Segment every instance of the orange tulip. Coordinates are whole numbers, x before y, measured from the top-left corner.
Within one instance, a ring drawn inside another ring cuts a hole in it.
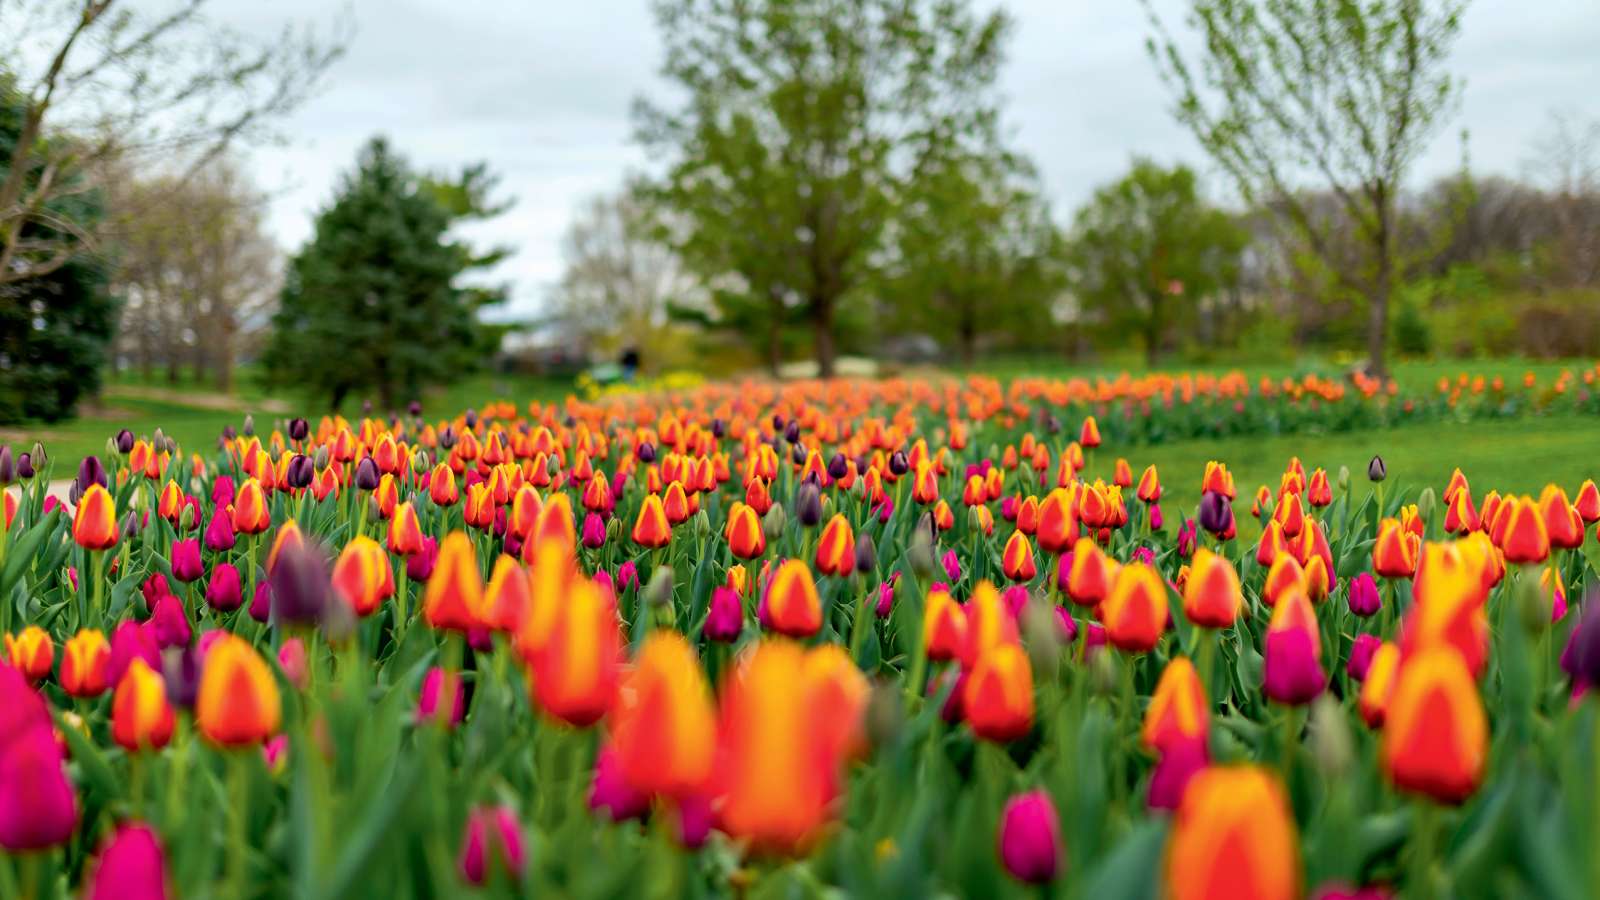
[[[740,559],[752,559],[762,555],[766,548],[766,540],[761,521],[754,507],[735,500],[729,511],[726,528],[726,536],[731,552]]]
[[[1221,494],[1231,500],[1236,498],[1233,476],[1228,470],[1225,464],[1213,460],[1207,463],[1205,469],[1202,481],[1202,492],[1212,492]]]
[[[1193,664],[1185,657],[1178,656],[1171,659],[1164,668],[1146,711],[1141,732],[1141,741],[1146,748],[1162,754],[1174,746],[1206,738],[1209,721],[1209,706],[1204,687]]]
[[[1133,483],[1131,468],[1127,460],[1123,458],[1118,458],[1115,462],[1114,466],[1113,483],[1120,487],[1131,487]]]
[[[1385,518],[1380,522],[1376,542],[1373,548],[1373,566],[1377,575],[1390,578],[1409,578],[1415,573],[1419,548],[1416,539],[1406,532],[1399,521],[1393,518]]]
[[[850,524],[843,514],[835,514],[824,528],[820,538],[816,553],[816,569],[823,574],[846,576],[854,569],[855,540]]]
[[[1585,524],[1592,524],[1600,520],[1600,490],[1592,479],[1587,479],[1581,485],[1574,501],[1574,507]]]
[[[534,699],[546,714],[577,727],[585,727],[599,720],[611,707],[616,691],[621,655],[621,643],[615,601],[607,590],[591,581],[579,577],[573,583],[565,600],[555,611],[547,639],[532,657],[530,671]]]
[[[1205,548],[1199,548],[1194,555],[1183,590],[1183,607],[1185,615],[1192,623],[1201,627],[1219,629],[1231,626],[1237,618],[1243,606],[1243,596],[1239,577],[1231,562]]]
[[[72,530],[73,538],[78,545],[89,550],[108,550],[117,543],[119,536],[114,500],[106,489],[97,484],[92,484],[83,494],[74,515]]]
[[[441,462],[431,471],[428,480],[428,495],[433,503],[442,507],[451,507],[460,500],[460,492],[456,483],[454,472],[448,464]]]
[[[166,694],[166,687],[162,677],[151,669],[144,659],[135,657],[129,664],[115,690],[112,709],[112,732],[114,741],[128,751],[159,749],[169,742],[175,726],[175,716]]]
[[[83,629],[64,643],[60,674],[60,684],[68,695],[81,698],[97,697],[107,689],[107,674],[110,658],[110,647],[103,633],[95,629]]]
[[[464,531],[456,530],[446,536],[440,547],[435,569],[426,584],[422,608],[425,620],[434,629],[459,631],[464,634],[484,624],[482,617],[484,588],[472,540]]]
[[[54,644],[49,634],[37,625],[28,625],[16,636],[8,634],[4,636],[4,644],[11,666],[33,681],[41,680],[50,674],[54,659]]]
[[[1016,642],[1001,642],[988,647],[979,654],[966,679],[962,697],[966,719],[978,737],[997,742],[1014,740],[1026,734],[1032,727],[1034,711],[1033,682],[1030,663],[1024,649]]]
[[[915,467],[913,482],[913,499],[920,504],[930,504],[939,499],[937,472],[931,464],[924,462]]]
[[[483,598],[483,617],[489,628],[508,634],[515,632],[521,624],[524,616],[531,604],[531,586],[527,572],[515,558],[502,553],[496,560]]]
[[[1137,653],[1148,652],[1156,646],[1168,623],[1168,609],[1166,587],[1158,573],[1147,564],[1135,562],[1120,568],[1103,604],[1101,615],[1109,643],[1126,652]]]
[[[1401,658],[1400,648],[1392,642],[1385,641],[1373,654],[1365,679],[1362,683],[1358,701],[1358,710],[1364,722],[1371,728],[1382,728],[1393,692]]]
[[[1072,564],[1069,570],[1067,593],[1073,602],[1082,606],[1094,606],[1106,598],[1115,570],[1099,546],[1089,537],[1079,539],[1074,547]]]
[[[968,625],[966,611],[943,589],[933,589],[928,595],[924,607],[923,630],[923,643],[925,652],[929,660],[940,661],[959,658],[966,650]]]
[[[716,724],[710,693],[701,665],[689,643],[677,631],[661,630],[646,636],[632,670],[625,676],[608,720],[611,738],[623,775],[633,788],[644,793],[680,797],[701,793],[711,775],[715,752]]]
[[[1295,900],[1301,896],[1299,839],[1284,789],[1272,774],[1258,766],[1212,766],[1193,776],[1183,794],[1168,836],[1165,857],[1166,895],[1174,900],[1203,900],[1224,897],[1240,900]]]
[[[408,501],[396,506],[390,518],[387,535],[387,545],[389,552],[403,556],[409,556],[422,550],[422,534],[418,517],[412,504]]]
[[[1037,573],[1032,546],[1026,535],[1017,531],[1012,533],[1004,548],[1002,560],[1002,571],[1012,581],[1023,582],[1030,581]]]
[[[822,614],[820,599],[811,570],[803,560],[789,559],[780,565],[769,582],[759,610],[762,623],[776,632],[793,637],[804,638],[815,634],[821,628]]]
[[[388,555],[376,541],[363,535],[358,535],[347,544],[335,562],[331,576],[334,589],[350,606],[357,616],[364,617],[376,611],[383,601],[395,593],[396,586]]]
[[[1152,464],[1145,469],[1140,478],[1136,492],[1138,499],[1146,503],[1153,503],[1159,501],[1162,491],[1156,466]]]
[[[742,656],[724,680],[719,715],[719,748],[713,792],[722,829],[757,852],[800,854],[810,849],[825,830],[841,787],[841,760],[837,751],[841,712],[835,702],[838,693],[796,673],[811,672],[806,651],[790,641],[769,639]]]
[[[524,556],[525,562],[529,557],[529,544],[537,545],[546,542],[556,542],[566,549],[567,553],[574,553],[577,545],[576,525],[570,499],[566,493],[558,492],[549,496],[542,505],[533,534],[532,540],[524,543]]]
[[[279,529],[275,536],[267,556],[266,569],[269,573],[275,568],[277,560],[286,547],[292,547],[299,548],[305,545],[303,533],[293,519],[288,519]]]
[[[533,545],[532,560],[529,572],[529,597],[514,642],[517,651],[525,661],[531,661],[545,646],[572,584],[581,578],[573,556],[573,550],[557,541],[547,541]],[[531,556],[525,549],[524,558]]]
[[[1085,418],[1080,429],[1079,444],[1085,449],[1093,449],[1101,445],[1101,437],[1095,417],[1091,415]]]
[[[661,502],[662,509],[667,520],[672,526],[685,522],[693,513],[690,500],[682,482],[674,480],[668,485]]]
[[[1284,535],[1282,527],[1276,519],[1269,519],[1266,524],[1257,547],[1256,558],[1257,564],[1266,567],[1272,567],[1280,555],[1284,553],[1288,545]]]
[[[1019,643],[1015,619],[997,589],[988,580],[982,580],[975,586],[971,600],[965,608],[966,642],[961,652],[961,659],[964,667],[971,668],[988,649],[1003,643]]]
[[[1485,710],[1472,675],[1460,654],[1442,644],[1403,659],[1388,707],[1380,751],[1381,764],[1395,787],[1428,796],[1441,803],[1460,803],[1474,793],[1482,779],[1488,751],[1488,726]]]
[[[231,634],[225,634],[213,643],[207,652],[195,709],[196,720],[201,733],[214,744],[225,747],[237,747],[262,743],[277,732],[281,719],[281,700],[278,687],[269,666],[248,641]]]
[[[233,506],[233,523],[235,532],[241,534],[259,534],[267,530],[271,524],[271,515],[267,503],[263,487],[259,480],[253,477],[246,479],[240,486],[235,496]]]
[[[1505,517],[1503,534],[1499,537],[1499,544],[1508,563],[1539,563],[1549,557],[1551,542],[1547,527],[1534,500],[1525,496],[1518,498],[1507,497],[1501,505],[1507,509],[1500,514]]]
[[[655,494],[649,494],[644,498],[632,530],[632,540],[642,546],[653,548],[665,547],[670,543],[672,536],[671,525],[660,497]]]
[[[1582,546],[1585,538],[1585,530],[1583,521],[1563,490],[1554,484],[1546,485],[1538,502],[1539,512],[1545,524],[1550,546],[1561,549],[1574,549]]]

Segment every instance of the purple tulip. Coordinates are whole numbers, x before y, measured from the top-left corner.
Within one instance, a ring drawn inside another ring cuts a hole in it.
[[[1220,536],[1228,532],[1233,527],[1233,514],[1230,501],[1225,495],[1214,491],[1207,491],[1202,495],[1198,517],[1200,526],[1213,535]]]
[[[140,822],[130,821],[118,826],[103,848],[94,866],[85,900],[164,900],[171,896],[162,846],[154,830]]]
[[[423,536],[421,543],[421,549],[407,558],[406,567],[406,577],[415,582],[426,582],[431,575],[437,561],[438,551],[438,544],[437,539],[431,536]]]
[[[1309,702],[1321,693],[1326,683],[1326,676],[1316,655],[1313,635],[1297,628],[1267,633],[1264,667],[1264,691],[1271,700],[1290,705],[1302,705]]]
[[[711,831],[713,816],[709,800],[704,795],[692,794],[679,800],[676,810],[677,837],[681,845],[686,849],[695,850],[703,846]]]
[[[620,822],[630,819],[643,819],[650,809],[650,797],[630,787],[622,775],[615,751],[609,746],[603,746],[596,760],[588,803],[590,809],[597,812],[604,811],[613,822]]]
[[[1028,589],[1023,585],[1013,585],[1006,588],[1001,597],[1013,618],[1020,616],[1030,597]]]
[[[236,538],[231,517],[223,512],[216,512],[212,517],[205,530],[204,539],[206,548],[214,552],[225,552],[232,549],[236,543]]]
[[[1587,593],[1582,607],[1583,613],[1576,628],[1572,632],[1561,658],[1561,667],[1578,685],[1587,686],[1600,684],[1600,593],[1592,590]]]
[[[1378,636],[1370,634],[1361,634],[1356,636],[1347,663],[1347,673],[1350,678],[1359,682],[1364,681],[1375,654],[1383,642]]]
[[[200,551],[199,541],[194,539],[175,540],[172,544],[170,562],[172,574],[179,582],[191,583],[202,577],[204,572]]]
[[[1180,556],[1186,559],[1193,556],[1197,546],[1197,532],[1196,523],[1191,519],[1185,519],[1179,530],[1177,548]]]
[[[480,807],[469,813],[458,862],[463,878],[473,885],[484,885],[489,879],[491,867],[499,864],[512,879],[519,880],[525,865],[525,852],[522,830],[514,812],[507,806]]]
[[[622,591],[637,587],[639,583],[639,578],[635,561],[629,560],[620,565],[616,575],[615,582]]]
[[[441,667],[432,667],[425,675],[420,691],[416,717],[417,723],[434,722],[453,729],[464,717],[465,705],[463,686],[459,675],[448,676]],[[448,690],[453,695],[447,700],[443,696]],[[444,711],[443,705],[448,702],[448,712]]]
[[[706,619],[703,628],[704,636],[710,640],[722,642],[731,642],[737,639],[743,628],[743,611],[739,597],[733,589],[724,585],[717,587],[713,590]]]
[[[1347,600],[1350,611],[1357,616],[1370,617],[1381,610],[1382,603],[1380,594],[1373,575],[1368,572],[1363,572],[1350,579],[1347,591]]]
[[[107,671],[107,685],[117,685],[133,659],[142,659],[155,671],[161,671],[161,653],[153,629],[131,620],[125,620],[117,626],[112,635]]]
[[[1017,517],[1020,505],[1016,495],[1005,495],[1001,501],[1001,514],[1003,519],[1009,522],[1015,522]]]
[[[107,473],[102,463],[97,456],[92,455],[83,458],[78,469],[76,480],[76,485],[80,495],[92,485],[97,484],[104,488],[108,485]]]
[[[272,615],[279,622],[287,624],[314,624],[319,622],[332,594],[332,585],[326,559],[320,546],[312,542],[303,543],[285,542],[269,572],[272,600]]]
[[[242,603],[242,590],[239,573],[236,567],[230,563],[219,563],[214,567],[205,592],[205,600],[212,608],[222,612],[230,612],[237,609]]]
[[[1030,884],[1045,884],[1055,879],[1061,863],[1062,851],[1059,822],[1053,802],[1044,790],[1036,790],[1011,797],[1004,809],[998,837],[999,855],[1006,869],[1013,877]]]
[[[604,545],[607,537],[605,523],[597,513],[591,511],[585,518],[582,530],[582,545],[588,548],[595,549]]]
[[[186,645],[180,648],[167,649],[163,655],[163,676],[169,702],[177,708],[192,709],[197,699],[201,671],[202,651],[192,646]]]
[[[1190,778],[1209,765],[1208,749],[1204,738],[1175,742],[1164,751],[1153,770],[1147,793],[1147,808],[1152,809],[1172,810],[1177,808]]]

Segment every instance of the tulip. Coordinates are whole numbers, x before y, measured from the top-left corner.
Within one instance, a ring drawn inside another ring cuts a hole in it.
[[[95,629],[83,629],[64,643],[59,680],[62,688],[68,695],[80,698],[91,698],[101,695],[108,687],[107,675],[111,654],[110,646],[102,632]]]
[[[1347,591],[1347,600],[1350,612],[1359,617],[1371,617],[1381,610],[1382,602],[1375,580],[1370,573],[1362,572],[1351,579]]]
[[[110,655],[105,674],[107,686],[118,684],[134,658],[143,659],[153,670],[161,665],[161,649],[156,642],[153,630],[131,620],[125,620],[113,631],[110,644]]]
[[[175,716],[167,697],[164,680],[142,660],[134,659],[115,690],[112,709],[112,732],[114,740],[128,752],[165,747],[172,735],[175,724]]]
[[[1222,537],[1234,529],[1234,517],[1228,497],[1217,491],[1208,491],[1202,495],[1198,519],[1200,526],[1215,536]]]
[[[596,549],[604,545],[607,539],[606,527],[604,521],[599,514],[591,512],[586,515],[582,530],[581,541],[584,547],[591,549]]]
[[[320,622],[332,593],[332,584],[326,561],[320,546],[306,543],[297,538],[288,538],[274,547],[278,554],[268,565],[272,615],[279,622],[289,625],[312,625]]]
[[[150,826],[130,820],[117,826],[93,863],[84,897],[88,900],[167,900],[174,895],[170,884],[163,850],[158,836]]]
[[[822,622],[820,598],[810,569],[803,560],[791,559],[783,562],[771,579],[763,596],[759,612],[763,625],[781,634],[799,638],[809,637],[820,630]]]
[[[1387,472],[1386,464],[1380,455],[1374,455],[1369,462],[1367,473],[1370,481],[1376,483],[1385,480]]]
[[[585,727],[599,720],[610,708],[618,680],[621,646],[615,602],[609,593],[591,581],[578,578],[572,583],[565,601],[555,612],[548,636],[532,656],[530,670],[534,699],[546,714],[576,727]]]
[[[1179,656],[1172,659],[1164,668],[1146,711],[1141,732],[1141,741],[1146,748],[1163,753],[1181,743],[1206,740],[1209,721],[1209,706],[1204,687],[1194,666],[1187,658]]]
[[[482,625],[483,594],[484,588],[472,541],[464,531],[456,530],[447,535],[439,551],[436,569],[428,579],[423,602],[423,615],[430,627],[465,634]]]
[[[1067,594],[1074,603],[1083,606],[1093,606],[1105,599],[1109,592],[1111,581],[1115,573],[1102,550],[1092,539],[1085,537],[1079,539],[1071,554],[1072,560],[1067,581]]]
[[[1429,797],[1440,803],[1459,804],[1471,796],[1481,782],[1488,754],[1488,728],[1487,717],[1472,674],[1464,659],[1453,649],[1439,644],[1403,659],[1388,705],[1380,754],[1381,766],[1397,788]]]
[[[1013,796],[1008,800],[1003,811],[998,836],[999,856],[1008,873],[1019,880],[1031,884],[1045,884],[1055,879],[1062,860],[1061,833],[1055,806],[1048,794],[1041,789]]]
[[[331,583],[336,594],[345,601],[357,616],[364,617],[376,611],[383,601],[395,593],[396,587],[389,558],[378,542],[364,535],[357,535],[344,548],[335,562],[331,576]]]
[[[664,509],[661,498],[654,494],[646,496],[641,506],[632,530],[632,540],[643,547],[658,548],[665,547],[670,543],[672,535],[671,525]]]
[[[855,539],[848,521],[843,514],[836,514],[823,529],[816,552],[816,569],[823,574],[846,576],[853,572],[855,556]]]
[[[1573,504],[1582,521],[1587,524],[1593,524],[1600,520],[1600,489],[1592,479],[1586,479],[1580,487]]]
[[[1509,511],[1501,514],[1506,517],[1503,535],[1498,542],[1505,555],[1506,562],[1515,564],[1543,562],[1550,555],[1551,541],[1545,522],[1533,500],[1527,497],[1507,498],[1502,505],[1509,505]]]
[[[624,778],[639,792],[685,798],[704,789],[712,771],[715,748],[715,714],[701,665],[689,643],[676,631],[660,630],[646,636],[630,673],[624,678],[608,720],[611,739]]]
[[[703,629],[704,636],[709,640],[731,644],[743,631],[743,608],[738,594],[733,588],[726,586],[719,586],[713,589]]]
[[[439,544],[435,538],[429,536],[421,539],[419,549],[414,553],[407,557],[405,569],[406,577],[409,581],[425,582],[430,579],[437,563],[439,551]]]
[[[637,818],[641,819],[649,812],[651,799],[649,795],[633,789],[622,776],[616,751],[609,745],[603,745],[597,754],[588,802],[589,808],[594,811],[604,811],[614,823]]]
[[[252,535],[259,534],[267,530],[271,523],[271,517],[262,485],[257,479],[252,477],[246,479],[240,487],[234,500],[233,511],[233,530],[238,533]]]
[[[1167,839],[1165,866],[1166,895],[1176,900],[1201,900],[1220,897],[1292,900],[1301,896],[1299,839],[1282,785],[1266,770],[1256,766],[1212,766],[1193,776],[1183,794]]]
[[[1078,525],[1070,495],[1066,490],[1058,488],[1051,491],[1037,507],[1037,517],[1031,529],[1022,526],[1024,514],[1018,513],[1019,530],[1025,533],[1032,531],[1038,538],[1041,551],[1058,554],[1067,551],[1078,538]],[[1025,509],[1034,498],[1030,497],[1023,505]]]
[[[174,706],[191,711],[198,697],[201,663],[204,653],[223,632],[213,631],[203,635],[199,647],[192,645],[173,649],[164,653],[162,674],[168,699]]]
[[[1037,572],[1032,546],[1025,535],[1019,531],[1013,532],[1005,546],[1002,558],[1002,569],[1007,578],[1020,582],[1031,581]]]
[[[839,713],[830,703],[837,694],[795,674],[806,670],[807,654],[799,645],[783,640],[767,640],[742,657],[724,681],[719,712],[719,757],[711,792],[723,829],[733,838],[746,842],[753,850],[786,854],[805,852],[820,835],[831,814],[841,786],[841,760],[836,754],[837,726],[823,727]]]
[[[433,722],[452,729],[461,722],[465,711],[465,700],[464,689],[460,675],[436,666],[430,668],[425,675],[420,688],[415,720],[419,724]]]
[[[183,646],[188,644],[192,636],[192,629],[182,602],[173,594],[166,594],[158,599],[151,612],[151,617],[145,627],[151,634],[160,648]]]
[[[957,659],[967,650],[967,616],[965,610],[956,603],[946,590],[935,588],[929,592],[924,607],[923,632],[923,646],[928,659],[934,661]]]
[[[73,519],[72,533],[75,543],[88,550],[106,550],[116,545],[119,537],[114,500],[104,487],[98,484],[91,484],[80,499]]]
[[[480,807],[469,813],[458,859],[458,867],[464,879],[470,884],[481,886],[489,881],[491,870],[497,867],[514,880],[520,880],[526,860],[522,830],[514,812],[507,806]]]
[[[281,702],[277,684],[268,665],[248,642],[232,634],[226,634],[216,640],[206,655],[196,707],[196,721],[201,732],[211,743],[228,748],[262,743],[277,732],[281,717]]]
[[[412,504],[408,501],[397,505],[390,517],[387,535],[387,550],[397,555],[409,557],[422,551],[424,539],[421,532],[419,520]]]
[[[1017,642],[1002,642],[989,647],[978,656],[963,686],[963,708],[975,735],[984,739],[999,742],[1015,740],[1032,729],[1034,710],[1033,681],[1030,662],[1023,648]]]
[[[1391,642],[1381,642],[1372,652],[1363,675],[1362,685],[1358,700],[1358,712],[1369,727],[1375,729],[1383,726],[1392,697],[1401,660],[1400,648]]]
[[[1357,634],[1354,640],[1347,664],[1346,671],[1351,679],[1358,682],[1363,682],[1366,678],[1375,654],[1383,642],[1378,636],[1370,634]]]
[[[1568,499],[1566,493],[1556,485],[1550,484],[1543,491],[1538,502],[1538,511],[1546,527],[1549,543],[1552,548],[1573,549],[1581,547],[1585,538],[1584,521]]]
[[[1264,691],[1271,700],[1292,705],[1303,705],[1318,696],[1325,687],[1326,678],[1320,663],[1320,633],[1309,599],[1302,590],[1288,590],[1281,596],[1269,623],[1266,638],[1264,660]]]
[[[7,657],[14,668],[35,683],[49,676],[54,663],[54,644],[48,633],[36,625],[28,625],[17,636],[5,635],[4,642]]]
[[[1398,520],[1386,517],[1380,523],[1376,540],[1373,549],[1373,565],[1377,575],[1390,578],[1409,578],[1416,572],[1418,550],[1416,539],[1408,536]]]
[[[38,718],[30,716],[24,728],[7,732],[0,756],[0,848],[12,853],[41,850],[67,843],[72,838],[78,823],[77,799],[65,769],[60,747],[40,704]],[[26,685],[0,684],[0,696],[9,697],[16,689],[33,693]],[[5,679],[9,668],[0,666],[0,679]]]
[[[1243,595],[1238,575],[1232,564],[1224,557],[1202,548],[1196,552],[1190,567],[1190,572],[1183,589],[1183,607],[1185,615],[1191,622],[1200,627],[1218,629],[1230,627],[1236,620],[1243,606]]]
[[[1208,745],[1204,740],[1195,739],[1175,742],[1160,752],[1157,763],[1152,772],[1148,788],[1146,806],[1153,810],[1174,810],[1179,807],[1184,793],[1193,777],[1206,769],[1210,762]]]
[[[219,553],[229,551],[237,544],[231,515],[225,514],[219,506],[218,511],[213,514],[206,528],[204,535],[204,542],[207,549]]]
[[[1132,563],[1120,569],[1102,606],[1101,617],[1110,643],[1125,652],[1144,653],[1154,649],[1167,625],[1168,613],[1166,587],[1158,573],[1151,567],[1142,563]]]

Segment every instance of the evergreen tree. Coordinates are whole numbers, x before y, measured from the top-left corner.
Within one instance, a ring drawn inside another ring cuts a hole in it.
[[[490,207],[483,199],[492,182],[481,167],[471,167],[451,189],[412,170],[381,137],[372,139],[360,153],[356,170],[345,178],[333,203],[317,216],[313,238],[291,261],[265,362],[276,384],[297,384],[335,409],[353,394],[374,393],[384,410],[391,410],[426,387],[450,382],[476,367],[491,352],[493,331],[477,321],[478,308],[504,300],[504,291],[457,284],[464,272],[497,263],[505,251],[477,255],[448,235],[454,220],[495,215],[505,207]]]
[[[70,416],[80,398],[98,391],[117,307],[107,290],[107,263],[82,249],[49,273],[0,284],[0,424],[32,419],[53,421]],[[83,189],[81,173],[69,170],[52,175],[59,182],[77,188],[61,191],[44,207],[62,222],[96,222],[104,215],[98,192]],[[23,131],[25,107],[11,85],[0,83],[0,160],[9,160]],[[37,220],[23,226],[19,237],[23,245],[60,240],[62,236]],[[23,177],[29,185],[39,180],[42,161]],[[50,135],[39,143],[60,143],[69,139]]]

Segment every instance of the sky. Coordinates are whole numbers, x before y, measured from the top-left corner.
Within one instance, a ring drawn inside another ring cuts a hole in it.
[[[502,177],[503,192],[517,200],[511,212],[467,232],[476,241],[511,244],[518,250],[493,276],[512,285],[512,300],[495,318],[535,318],[562,269],[561,235],[576,207],[588,197],[617,189],[626,173],[650,166],[631,138],[630,105],[640,96],[661,96],[667,88],[658,75],[661,50],[646,0],[351,0],[344,16],[353,30],[347,53],[328,73],[322,90],[281,125],[282,141],[246,151],[251,172],[271,198],[269,229],[286,252],[298,248],[364,140],[382,132],[419,167],[445,170],[483,159]],[[1001,85],[1013,142],[1037,164],[1058,221],[1065,222],[1096,185],[1119,176],[1135,154],[1207,169],[1202,152],[1170,115],[1171,101],[1143,49],[1148,30],[1143,7],[1134,0],[977,0],[980,6],[1004,5],[1016,22]],[[1421,158],[1415,175],[1420,182],[1458,169],[1462,160],[1461,129],[1467,129],[1474,172],[1521,175],[1553,109],[1600,118],[1594,87],[1600,83],[1600,8],[1595,0],[1477,0],[1467,9],[1452,66],[1464,83],[1458,116]],[[334,22],[330,0],[212,0],[210,16],[218,23],[267,35],[292,22]],[[1169,24],[1181,21],[1182,0],[1156,0]]]

